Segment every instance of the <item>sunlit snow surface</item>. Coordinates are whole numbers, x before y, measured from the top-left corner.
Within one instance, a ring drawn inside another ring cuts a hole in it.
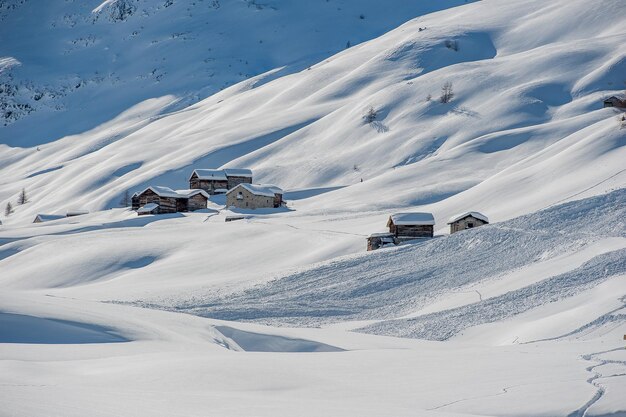
[[[602,109],[602,98],[624,90],[626,10],[620,1],[483,1],[420,17],[370,41],[358,44],[432,8],[434,3],[330,1],[314,2],[217,2],[166,1],[107,1],[100,13],[91,13],[102,2],[25,2],[19,9],[1,10],[0,38],[13,40],[0,51],[0,70],[18,80],[34,79],[33,90],[55,79],[68,86],[97,66],[108,69],[105,80],[82,85],[69,95],[41,98],[36,110],[0,131],[0,209],[26,188],[30,200],[0,225],[0,416],[373,416],[618,416],[626,414],[625,296],[626,132],[615,109]],[[223,209],[224,197],[213,197],[206,211],[144,217],[117,207],[123,194],[156,185],[185,190],[192,168],[250,167],[257,181],[283,187],[288,206],[279,210],[235,212]],[[436,238],[365,253],[365,236],[384,231],[389,215],[396,212],[432,212],[436,221]],[[471,210],[487,214],[492,224],[449,236],[445,222],[454,214]],[[27,36],[33,25],[4,25],[13,15],[57,24],[33,33],[50,36],[49,43]],[[235,83],[246,56],[259,75],[212,95],[223,82]],[[89,214],[32,225],[35,214],[63,215],[69,210],[89,210]],[[110,6],[127,2],[138,7],[122,21],[111,21]],[[450,103],[439,103],[441,86],[452,81],[455,96]],[[153,61],[163,53],[167,75],[151,74]],[[290,36],[271,35],[267,28],[283,21]],[[297,35],[321,26],[330,28],[310,38]],[[70,40],[91,33],[99,40],[73,44]],[[170,34],[185,26],[204,37]],[[204,65],[215,65],[216,75],[207,82]],[[37,66],[50,59],[48,79]],[[348,33],[359,37],[344,52],[346,39]],[[205,25],[219,14],[224,26]],[[436,2],[442,10],[459,2]],[[220,58],[199,64],[208,53]],[[45,57],[33,45],[47,45]],[[233,213],[245,219],[225,223]],[[66,61],[56,60],[67,47]],[[357,9],[368,6],[361,20]]]

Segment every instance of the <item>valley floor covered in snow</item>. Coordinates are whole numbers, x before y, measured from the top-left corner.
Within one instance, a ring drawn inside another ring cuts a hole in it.
[[[525,415],[621,415],[626,409],[626,353],[621,336],[626,332],[626,225],[626,189],[562,205],[506,222],[397,247],[348,255],[327,262],[328,250],[348,253],[365,247],[358,222],[349,216],[324,218],[333,228],[324,230],[319,220],[290,213],[251,215],[247,220],[225,223],[225,214],[200,213],[135,218],[123,209],[2,231],[0,315],[0,400],[2,416],[93,416],[311,415]],[[320,252],[296,256],[304,250],[299,245],[320,246]]]
[[[0,41],[0,108],[7,126],[0,127],[0,208],[8,207],[0,225],[0,417],[413,416],[626,417],[626,109],[602,107],[611,94],[626,98],[626,9],[620,0],[515,0],[389,2],[345,0],[300,3],[288,1],[129,0],[38,2],[0,0],[0,37],[13,40],[7,50]],[[140,216],[120,204],[120,198],[154,185],[186,190],[193,169],[251,168],[255,182],[280,186],[287,204],[277,209],[228,210],[224,196],[211,196],[207,208],[192,212]],[[436,221],[434,237],[366,253],[366,236],[383,231],[391,213],[430,212]],[[455,213],[477,210],[489,217],[489,224],[449,235],[446,221]]]

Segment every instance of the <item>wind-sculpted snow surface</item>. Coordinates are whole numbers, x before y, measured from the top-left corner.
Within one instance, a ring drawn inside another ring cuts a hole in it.
[[[436,340],[447,340],[468,327],[500,321],[534,308],[575,295],[593,286],[610,277],[626,274],[626,250],[619,250],[595,258],[581,267],[569,272],[503,295],[458,308],[408,319],[390,320],[368,326],[360,330],[368,333]],[[624,322],[624,316],[619,319]]]
[[[498,279],[504,275],[523,267],[581,250],[596,241],[610,237],[626,238],[626,190],[622,189],[603,196],[568,203],[506,222],[391,249],[350,256],[271,281],[265,284],[219,298],[195,299],[176,305],[177,309],[204,316],[230,320],[245,320],[267,323],[311,326],[343,320],[385,320],[364,328],[364,332],[440,340],[449,338],[468,327],[505,319],[533,308],[577,294],[611,277],[626,273],[626,250],[618,250],[600,255],[572,270],[500,295],[454,309],[400,320],[393,320],[419,310],[437,297],[470,288],[473,284]]]

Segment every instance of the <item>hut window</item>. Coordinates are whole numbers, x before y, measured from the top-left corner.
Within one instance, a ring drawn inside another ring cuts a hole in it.
[[[239,191],[236,198],[239,200],[242,200],[243,198],[243,194],[240,192]]]
[[[474,223],[470,222],[467,224],[468,229],[469,228],[473,228],[474,227]]]

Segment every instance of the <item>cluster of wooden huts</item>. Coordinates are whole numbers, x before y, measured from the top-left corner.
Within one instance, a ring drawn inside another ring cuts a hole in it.
[[[207,208],[207,203],[211,195],[226,194],[226,206],[244,209],[275,208],[283,205],[283,192],[278,186],[252,183],[253,176],[251,169],[229,168],[227,169],[195,169],[189,178],[189,189],[175,190],[168,187],[160,186],[151,186],[140,192],[133,194],[131,199],[132,207],[139,215],[171,213],[193,211]]]
[[[369,251],[378,249],[382,247],[393,246],[398,245],[406,241],[423,238],[432,238],[434,235],[435,219],[432,213],[421,212],[393,213],[386,222],[390,232],[374,233],[367,237],[367,250]],[[475,211],[469,211],[451,217],[447,223],[450,227],[451,234],[467,229],[478,227],[489,223],[487,216]]]

